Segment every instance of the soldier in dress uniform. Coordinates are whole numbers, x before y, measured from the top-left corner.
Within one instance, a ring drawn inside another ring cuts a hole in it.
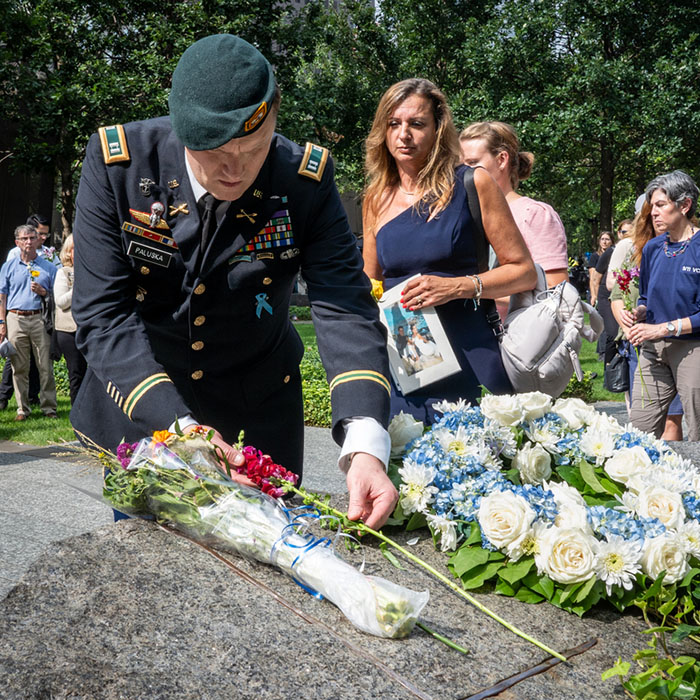
[[[383,525],[398,497],[384,470],[390,446],[388,435],[389,386],[385,336],[333,178],[333,165],[326,149],[309,143],[303,148],[274,132],[280,97],[271,66],[255,48],[238,37],[223,34],[206,37],[186,49],[173,74],[169,117],[101,128],[88,144],[77,200],[73,312],[78,326],[77,341],[89,367],[70,416],[75,429],[102,446],[113,450],[122,439],[136,440],[158,429],[202,425],[216,428],[215,440],[237,464],[243,460],[231,445],[243,429],[246,443],[269,453],[276,462],[302,475],[303,411],[299,365],[304,348],[289,319],[290,297],[299,269],[307,285],[319,348],[331,387],[334,438],[341,446],[340,467],[347,471],[351,518],[363,518],[372,527]]]

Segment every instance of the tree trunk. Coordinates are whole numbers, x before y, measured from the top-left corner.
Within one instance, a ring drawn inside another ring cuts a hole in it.
[[[61,192],[60,196],[61,202],[62,234],[61,241],[64,241],[67,236],[72,233],[72,225],[74,214],[74,198],[73,171],[69,163],[67,164],[60,164]]]
[[[607,139],[603,138],[601,141],[600,192],[600,208],[599,219],[600,231],[613,231],[613,195],[614,173],[614,160],[612,150],[609,146]]]

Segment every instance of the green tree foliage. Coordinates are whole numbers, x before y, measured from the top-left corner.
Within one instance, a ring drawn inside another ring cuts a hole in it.
[[[274,62],[283,97],[278,130],[296,141],[310,140],[332,148],[341,188],[359,190],[362,184],[363,146],[380,94],[394,81],[419,75],[435,81],[447,94],[459,127],[481,119],[501,119],[515,125],[524,148],[537,155],[532,177],[522,185],[521,192],[551,202],[563,217],[572,254],[590,248],[597,231],[633,214],[633,201],[655,174],[679,167],[697,177],[700,152],[700,113],[693,98],[700,76],[700,6],[693,0],[678,0],[669,7],[627,0],[383,0],[376,9],[366,0],[348,0],[339,4],[313,1],[298,11],[290,1],[250,0],[114,0],[108,3],[85,0],[0,0],[0,116],[17,124],[20,131],[13,150],[14,167],[32,170],[53,167],[60,179],[66,230],[71,224],[75,180],[88,135],[101,125],[166,114],[170,76],[179,55],[193,40],[214,32],[231,31],[254,43]]]

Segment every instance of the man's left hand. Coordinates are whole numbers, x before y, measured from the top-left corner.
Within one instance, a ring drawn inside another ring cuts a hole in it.
[[[386,521],[393,511],[398,500],[398,492],[386,474],[383,465],[379,459],[366,453],[356,453],[353,458],[347,474],[347,482],[349,497],[348,517],[352,520],[360,519],[371,529],[379,529]]]

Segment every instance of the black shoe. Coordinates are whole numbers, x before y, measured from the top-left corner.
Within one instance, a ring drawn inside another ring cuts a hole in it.
[[[591,380],[595,379],[598,377],[598,373],[596,372],[591,372],[590,377]]]
[[[8,401],[4,399],[0,399],[0,410],[4,410],[7,408],[8,402]]]

